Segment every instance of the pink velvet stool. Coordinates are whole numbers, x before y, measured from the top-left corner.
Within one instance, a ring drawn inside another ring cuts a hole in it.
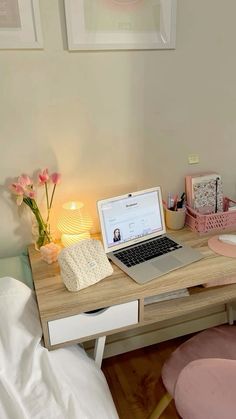
[[[194,336],[177,348],[163,366],[162,373],[163,382],[168,392],[161,401],[151,415],[150,419],[156,419],[160,417],[172,398],[174,398],[177,410],[183,419],[236,419],[236,326],[225,325],[208,329]]]

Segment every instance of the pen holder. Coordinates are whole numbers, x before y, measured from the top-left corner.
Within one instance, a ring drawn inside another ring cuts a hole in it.
[[[174,230],[178,230],[183,228],[185,224],[186,214],[186,213],[185,209],[180,209],[176,211],[165,209],[165,216],[166,224],[167,228]]]

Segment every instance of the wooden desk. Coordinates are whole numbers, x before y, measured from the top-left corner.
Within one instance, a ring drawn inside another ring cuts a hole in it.
[[[173,318],[220,304],[226,304],[236,299],[236,284],[227,285],[208,289],[197,286],[215,279],[236,277],[236,260],[215,254],[207,247],[207,242],[210,235],[200,236],[186,228],[177,232],[171,232],[172,237],[200,250],[204,256],[204,259],[165,275],[144,285],[140,285],[136,283],[117,267],[115,265],[113,275],[92,286],[78,292],[72,293],[67,290],[61,279],[58,264],[48,265],[40,259],[40,253],[36,251],[33,246],[29,246],[29,254],[44,338],[45,345],[49,350],[58,348],[67,345],[102,337],[98,343],[99,348],[98,364],[101,360],[105,336],[121,331],[135,328]],[[131,323],[116,327],[116,322],[107,327],[106,331],[80,336],[80,316],[85,312],[106,307],[121,309],[114,315],[119,318],[126,307],[125,303],[132,318]],[[188,287],[191,296],[173,300],[165,301],[144,306],[144,298]],[[67,329],[73,322],[78,331],[72,330],[73,339],[63,338],[63,328]],[[58,324],[62,335],[58,344],[53,336],[53,327]],[[137,318],[135,321],[135,312],[137,308]],[[129,303],[133,302],[132,309]],[[62,323],[66,319],[67,323]]]

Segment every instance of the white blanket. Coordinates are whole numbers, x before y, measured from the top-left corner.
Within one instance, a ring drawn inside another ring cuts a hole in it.
[[[102,373],[88,357],[83,350],[75,346],[50,352],[39,344],[42,334],[37,307],[33,293],[26,285],[12,278],[6,277],[0,279],[0,419],[118,419],[117,415],[106,381]]]

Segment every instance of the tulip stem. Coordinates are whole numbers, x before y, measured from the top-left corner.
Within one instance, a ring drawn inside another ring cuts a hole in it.
[[[49,209],[51,209],[53,201],[55,191],[56,187],[56,184],[54,184],[54,185],[51,198],[50,202]]]

